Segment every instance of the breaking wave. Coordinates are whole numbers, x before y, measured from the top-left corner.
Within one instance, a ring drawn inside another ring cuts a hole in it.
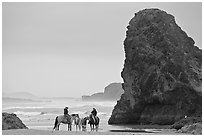
[[[15,115],[19,115],[30,116],[40,115],[41,112],[27,112],[21,111],[17,111],[13,113],[17,114]]]

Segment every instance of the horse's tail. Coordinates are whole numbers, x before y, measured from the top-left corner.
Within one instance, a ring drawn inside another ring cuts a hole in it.
[[[58,123],[58,115],[55,120],[54,127],[53,129],[55,129]]]

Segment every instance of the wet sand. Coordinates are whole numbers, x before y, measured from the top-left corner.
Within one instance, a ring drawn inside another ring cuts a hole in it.
[[[4,130],[2,131],[2,135],[185,135],[182,133],[177,133],[175,130],[171,129],[161,129],[150,130],[146,129],[144,130],[140,129],[134,130],[112,130],[104,132],[98,131],[99,132],[93,131],[58,131],[46,130],[28,129],[16,129],[14,130]]]

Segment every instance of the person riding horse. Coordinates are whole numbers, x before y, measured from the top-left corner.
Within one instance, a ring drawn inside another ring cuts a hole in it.
[[[65,107],[64,110],[64,115],[66,119],[69,115],[68,112],[68,107]]]
[[[95,118],[97,114],[97,112],[95,108],[93,108],[93,110],[91,112],[92,117],[95,123],[96,119],[97,118]]]
[[[59,130],[60,123],[67,124],[68,124],[68,131],[71,131],[72,129],[71,123],[72,125],[71,121],[71,117],[68,113],[68,107],[65,107],[64,110],[64,115],[60,115],[56,117],[53,129],[52,133],[54,130]]]

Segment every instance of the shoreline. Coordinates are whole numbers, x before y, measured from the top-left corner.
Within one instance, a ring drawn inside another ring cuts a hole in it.
[[[97,131],[55,131],[49,130],[31,129],[13,129],[11,130],[2,130],[2,135],[186,135],[183,133],[179,133],[174,130],[170,129],[163,129],[159,130],[157,129],[155,130],[151,129],[143,130],[145,129],[129,130],[121,130],[99,131],[95,132]]]

